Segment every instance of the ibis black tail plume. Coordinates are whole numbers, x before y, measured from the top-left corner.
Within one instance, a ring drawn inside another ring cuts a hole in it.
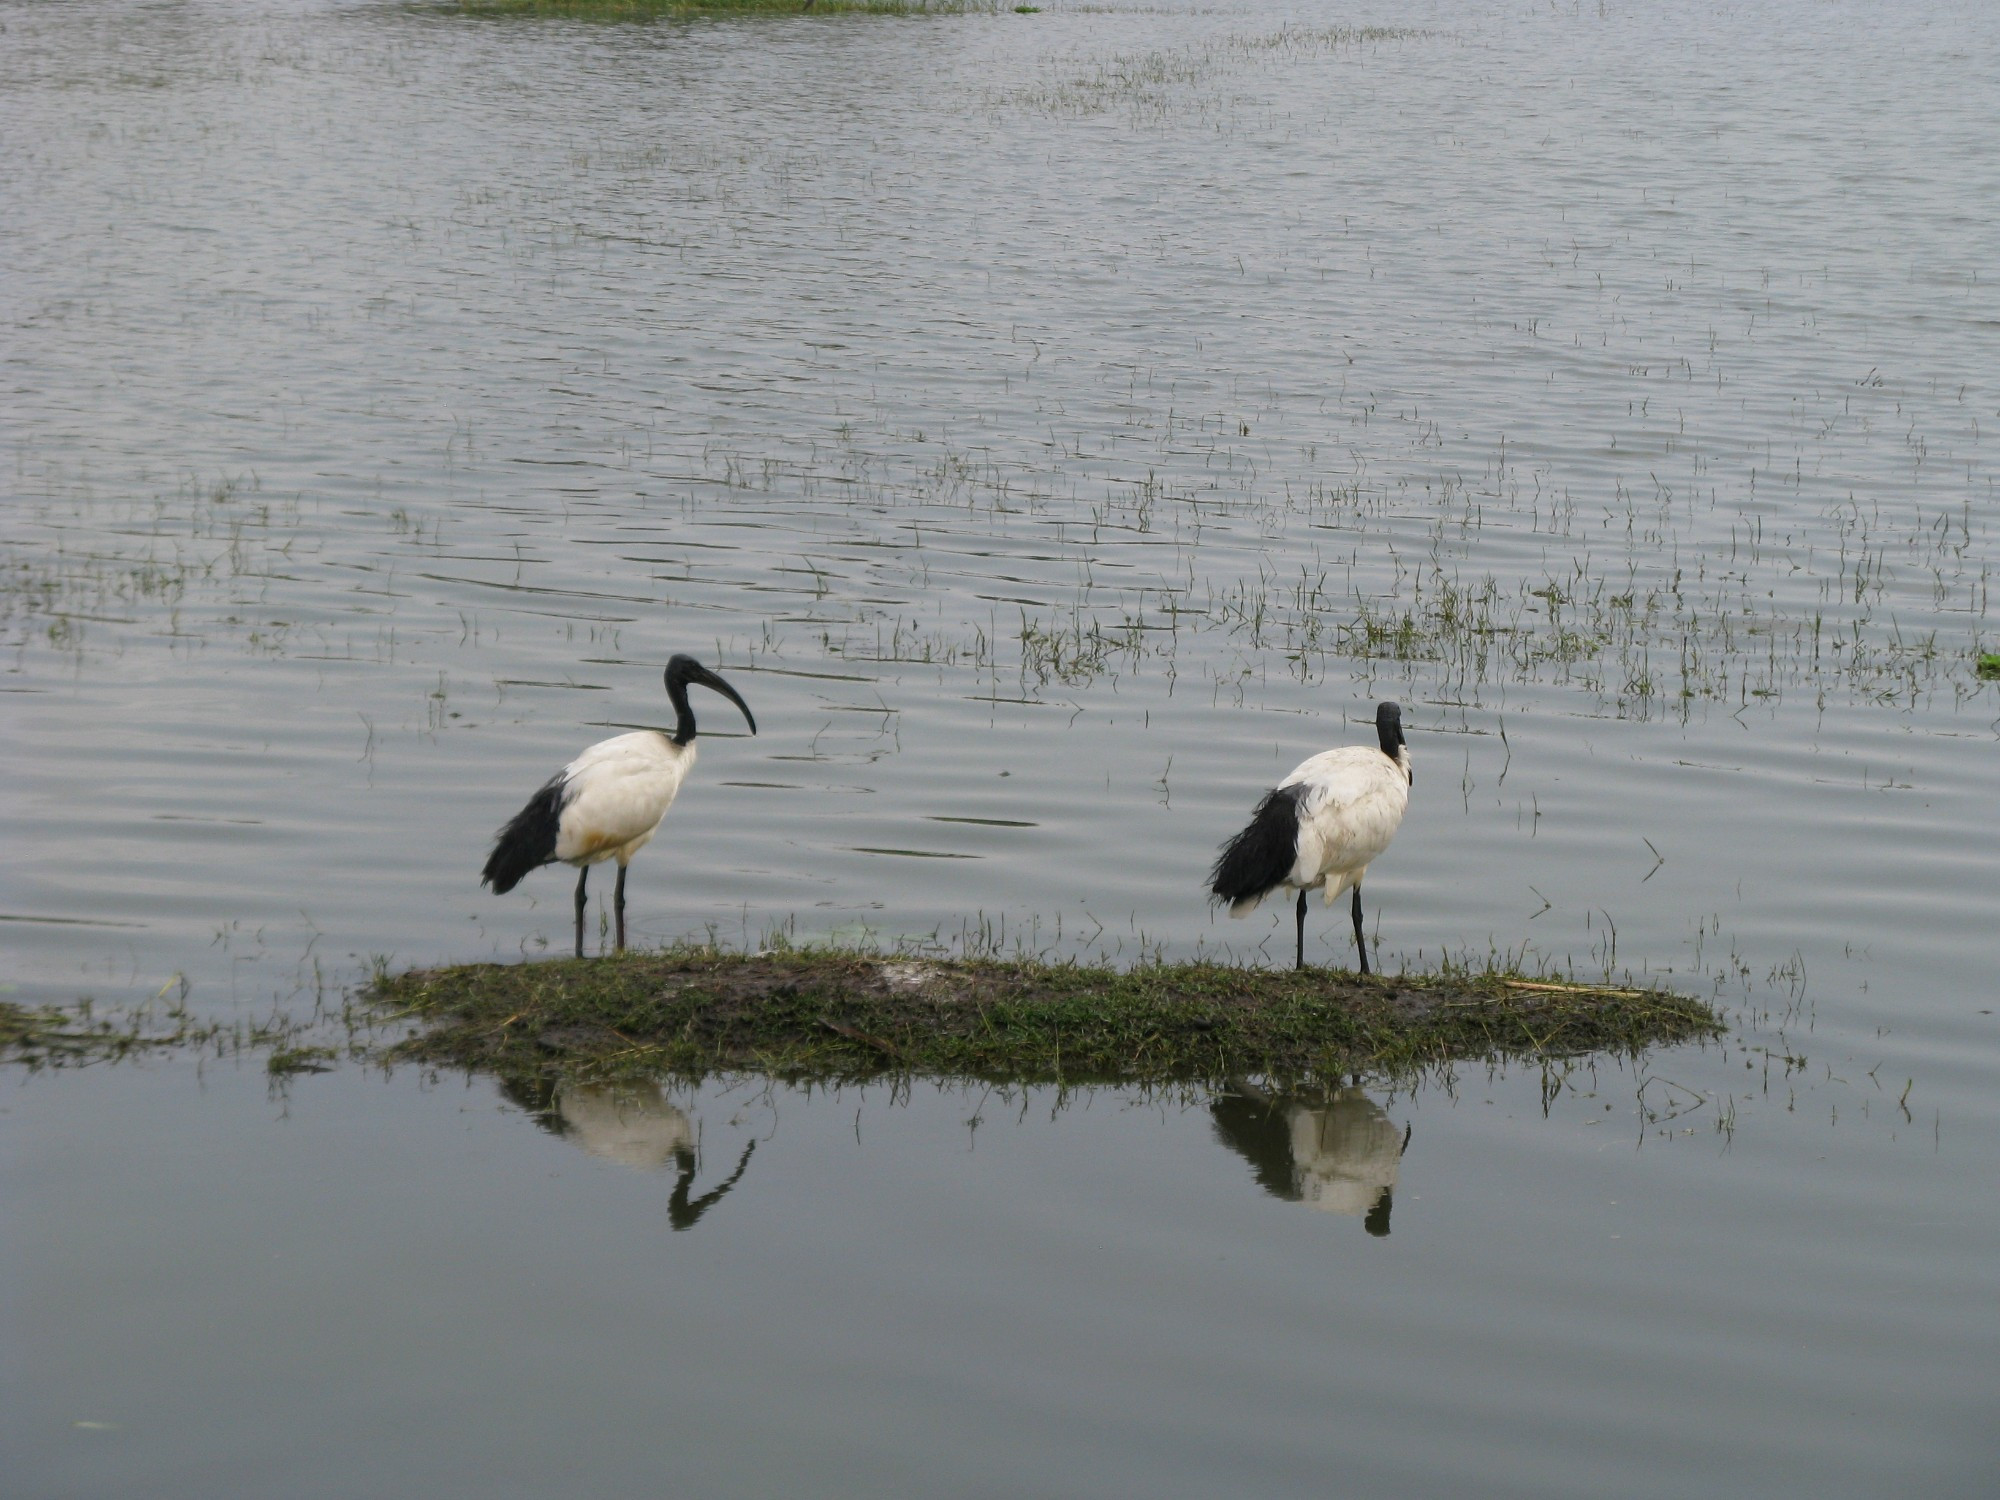
[[[1236,905],[1257,900],[1284,882],[1296,863],[1300,799],[1307,789],[1301,784],[1274,789],[1261,800],[1248,826],[1225,845],[1209,876],[1210,891],[1215,901]]]
[[[529,872],[555,860],[564,787],[560,775],[544,785],[512,819],[496,833],[496,841],[483,870],[483,880],[498,895],[513,889]]]

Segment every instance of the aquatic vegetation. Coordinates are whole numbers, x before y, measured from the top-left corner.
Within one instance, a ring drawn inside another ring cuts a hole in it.
[[[1228,101],[1210,97],[1210,91],[1239,70],[1437,35],[1426,29],[1394,26],[1314,25],[1291,23],[1263,33],[1224,33],[1180,46],[1094,56],[1086,54],[1052,60],[1046,80],[1000,92],[995,101],[1001,105],[1061,116],[1091,116],[1122,109],[1134,123],[1173,124],[1212,117]]]
[[[999,0],[452,0],[451,8],[473,15],[524,15],[620,22],[754,14],[861,14],[891,16],[982,14],[1000,10]]]
[[[253,1018],[228,1020],[197,1016],[187,1007],[185,988],[174,995],[134,1006],[100,1006],[86,999],[67,1006],[25,1007],[0,1000],[0,1063],[20,1064],[31,1070],[72,1068],[170,1054],[224,1059],[267,1053],[271,1076],[314,1070],[335,1055],[331,1048],[297,1044],[296,1039],[322,1023],[322,1016],[296,1016],[280,1011]]]
[[[280,1080],[303,1074],[323,1073],[330,1070],[341,1054],[334,1047],[322,1045],[279,1045],[269,1052],[265,1061],[267,1074],[274,1080]]]
[[[1904,704],[1976,690],[1995,657],[1945,649],[1943,617],[1987,618],[1989,526],[1967,506],[1946,516],[1843,504],[1778,539],[1734,523],[1714,543],[1662,529],[1629,494],[1606,506],[1590,541],[1570,508],[1523,503],[1510,489],[1447,483],[1413,510],[1407,494],[1359,483],[1285,495],[1193,491],[1151,476],[1137,485],[1110,481],[1074,537],[1058,537],[1053,558],[1081,581],[1019,599],[959,598],[927,623],[881,597],[883,562],[826,556],[806,565],[774,559],[772,591],[797,594],[810,609],[776,614],[741,649],[752,662],[803,658],[958,669],[972,690],[1020,698],[1148,673],[1196,673],[1238,691],[1246,669],[1276,669],[1306,685],[1361,669],[1425,695],[1476,703],[1492,689],[1547,683],[1622,718],[1688,717],[1702,702],[1731,706],[1839,691],[1860,703]],[[271,501],[249,480],[227,480],[109,506],[44,497],[0,544],[0,642],[68,657],[126,650],[147,637],[193,650],[231,639],[249,654],[386,660],[417,655],[424,642],[463,644],[480,627],[462,604],[421,623],[386,585],[366,612],[394,620],[376,629],[347,600],[365,591],[341,528],[297,497]],[[1024,477],[949,449],[896,476],[871,481],[875,500],[918,518],[906,565],[924,569],[962,534],[1002,539],[1081,499],[1055,489],[1063,468]],[[384,585],[401,569],[451,584],[437,523],[394,508],[372,547]],[[1474,566],[1484,531],[1527,523],[1563,563],[1513,576]],[[1327,534],[1351,536],[1354,555],[1338,562],[1297,555]],[[1088,566],[1124,546],[1145,566],[1137,578]],[[1248,556],[1226,539],[1248,530],[1281,540]],[[874,522],[850,511],[861,544]],[[1357,564],[1366,549],[1383,551],[1383,564]],[[306,609],[301,586],[327,597]]]
[[[183,481],[171,491],[105,504],[83,497],[50,496],[16,514],[9,535],[0,536],[0,641],[21,650],[43,646],[70,658],[125,649],[133,638],[149,636],[196,646],[214,635],[233,636],[254,654],[297,649],[296,622],[256,610],[274,584],[321,552],[325,543],[305,528],[306,509],[296,497],[274,499],[263,495],[254,475],[233,475],[206,482]]]

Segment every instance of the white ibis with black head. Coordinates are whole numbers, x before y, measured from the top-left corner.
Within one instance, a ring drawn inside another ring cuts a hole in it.
[[[1296,888],[1297,968],[1305,968],[1303,932],[1309,890],[1322,889],[1328,907],[1346,890],[1352,889],[1352,917],[1361,974],[1369,973],[1359,889],[1369,864],[1388,848],[1404,816],[1413,779],[1410,754],[1403,736],[1399,705],[1383,701],[1375,714],[1380,747],[1351,746],[1325,751],[1303,762],[1259,803],[1248,826],[1225,845],[1208,878],[1213,899],[1229,905],[1231,917],[1246,917],[1272,890]]]
[[[546,783],[498,833],[483,872],[483,882],[499,894],[509,891],[531,870],[560,861],[580,868],[574,896],[576,957],[582,958],[588,867],[614,858],[618,865],[614,902],[617,952],[626,948],[624,883],[630,859],[653,837],[696,759],[696,721],[687,698],[688,685],[702,685],[724,695],[740,709],[754,736],[757,728],[750,709],[733,687],[688,655],[676,654],[664,670],[665,688],[677,715],[675,731],[644,730],[613,737],[591,745]]]

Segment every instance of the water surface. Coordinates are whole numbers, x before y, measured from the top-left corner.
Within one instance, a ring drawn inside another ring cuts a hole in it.
[[[494,899],[474,879],[492,828],[578,747],[615,726],[664,722],[663,659],[691,649],[744,690],[761,734],[713,699],[694,783],[631,878],[634,935],[1283,962],[1289,918],[1219,919],[1199,899],[1206,860],[1273,778],[1401,700],[1418,770],[1410,821],[1367,885],[1370,930],[1392,964],[1505,955],[1564,974],[1634,973],[1716,994],[1739,1023],[1729,1043],[1549,1078],[1523,1073],[1332,1102],[771,1091],[748,1079],[663,1095],[615,1151],[554,1100],[509,1098],[488,1082],[335,1072],[271,1097],[255,1065],[177,1063],[10,1080],[1,1118],[7,1471],[22,1494],[687,1493],[1684,1493],[1984,1493],[1991,1480],[1995,1106],[1996,687],[1979,681],[1993,554],[2000,25],[1981,7],[1425,7],[1391,16],[1275,6],[648,26],[493,24],[381,6],[59,4],[0,10],[7,469],[0,951],[12,1000],[173,997],[225,1019],[337,998],[378,955],[397,965],[561,951],[571,882],[555,871]],[[1314,914],[1311,956],[1345,963],[1344,921]]]

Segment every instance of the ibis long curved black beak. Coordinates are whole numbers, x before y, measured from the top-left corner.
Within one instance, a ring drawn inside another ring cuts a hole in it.
[[[742,694],[704,666],[697,666],[688,676],[688,682],[700,682],[704,688],[711,688],[738,706],[744,715],[744,724],[748,724],[751,733],[756,735],[756,720]]]

